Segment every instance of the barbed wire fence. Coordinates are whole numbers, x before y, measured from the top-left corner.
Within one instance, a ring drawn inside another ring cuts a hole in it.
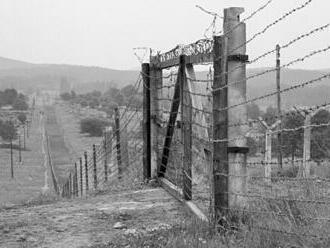
[[[330,24],[325,24],[298,35],[282,45],[274,43],[274,48],[249,59],[246,50],[247,45],[260,38],[279,23],[310,5],[313,0],[308,0],[284,13],[246,39],[246,23],[270,5],[274,1],[268,1],[241,21],[242,8],[229,8],[224,10],[222,32],[212,31],[214,38],[204,38],[186,46],[178,46],[166,53],[151,54],[149,63],[142,63],[142,69],[135,90],[143,93],[143,104],[137,107],[129,105],[116,111],[115,125],[105,133],[101,143],[81,158],[63,187],[63,195],[67,197],[92,190],[97,189],[110,180],[121,180],[131,172],[139,180],[157,179],[161,185],[183,202],[201,218],[208,221],[225,232],[244,233],[248,236],[255,230],[270,242],[277,236],[281,242],[289,243],[298,240],[308,246],[309,242],[320,244],[329,244],[330,231],[330,172],[329,168],[330,150],[329,140],[330,136],[330,101],[304,107],[282,108],[284,97],[296,97],[301,89],[311,90],[311,86],[323,83],[330,78],[330,73],[324,72],[313,78],[281,85],[281,75],[282,71],[330,50],[330,46],[315,49],[282,64],[280,55],[299,42],[329,30]],[[274,77],[274,90],[256,96],[247,94],[247,86],[252,80],[266,76]],[[276,107],[274,114],[261,116],[250,116],[248,109],[252,104],[268,105],[273,103]],[[246,68],[274,54],[275,65],[247,75]],[[209,65],[208,73],[195,72],[194,65]],[[213,16],[212,24],[220,15],[198,7]],[[214,28],[210,25],[205,33]]]
[[[298,35],[282,45],[274,43],[274,48],[251,59],[245,54],[246,46],[269,31],[273,27],[308,6],[313,1],[306,1],[285,13],[246,39],[245,34],[245,23],[238,19],[243,10],[239,8],[224,9],[224,27],[221,36],[216,36],[212,39],[203,39],[186,46],[178,46],[170,51],[151,56],[149,64],[144,64],[143,74],[145,86],[150,91],[151,145],[151,176],[158,177],[160,183],[177,197],[182,199],[200,217],[214,223],[227,231],[239,231],[256,230],[272,240],[274,236],[281,235],[281,241],[300,238],[308,243],[312,240],[319,243],[329,242],[329,221],[330,217],[328,161],[330,153],[327,145],[329,122],[328,102],[302,108],[298,107],[282,109],[281,99],[287,96],[294,97],[298,91],[322,83],[330,78],[330,74],[325,72],[305,81],[288,83],[281,87],[281,71],[329,51],[329,46],[310,51],[285,63],[281,64],[280,54],[305,39],[329,30],[329,24],[325,24]],[[258,96],[248,97],[246,90],[248,82],[269,74],[274,77],[274,90]],[[247,109],[253,103],[269,104],[275,102],[276,112],[269,116],[249,117]],[[246,67],[254,64],[271,55],[275,55],[275,67],[269,67],[246,75]],[[195,73],[194,64],[210,65],[211,69],[209,73]],[[248,20],[267,7],[273,1],[268,1],[244,20]],[[208,12],[215,18],[220,16],[201,8],[204,12]]]
[[[142,106],[135,106],[131,98],[126,106],[116,107],[113,120],[113,124],[105,128],[103,135],[99,144],[94,144],[89,151],[85,151],[79,159],[75,163],[66,180],[62,187],[61,195],[64,197],[70,198],[75,197],[84,197],[93,192],[97,192],[107,188],[111,182],[119,180],[124,181],[142,181],[142,172],[138,165],[142,164],[142,150],[143,145],[142,134]],[[141,94],[141,77],[139,77],[134,86],[131,93]]]

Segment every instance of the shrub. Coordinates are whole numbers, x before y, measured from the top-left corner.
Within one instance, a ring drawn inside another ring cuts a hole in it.
[[[25,123],[27,119],[26,114],[22,113],[20,113],[17,117],[17,118],[20,122],[20,123],[24,124]]]
[[[81,119],[80,125],[81,133],[87,133],[91,135],[92,136],[98,137],[102,136],[104,128],[108,125],[108,121],[107,123],[106,121],[94,118],[87,118],[82,120]]]
[[[15,127],[13,122],[9,121],[2,122],[1,120],[0,125],[0,135],[4,141],[9,141],[16,138],[16,127]]]

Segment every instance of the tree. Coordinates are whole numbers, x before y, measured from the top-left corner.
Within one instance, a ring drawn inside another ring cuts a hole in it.
[[[248,118],[253,119],[257,119],[261,116],[261,112],[259,107],[256,103],[252,103],[247,105],[247,112]]]
[[[74,90],[71,90],[71,99],[72,99],[76,98],[76,94]]]
[[[303,128],[301,128],[295,131],[282,132],[282,141],[283,151],[286,156],[290,155],[293,160],[296,155],[302,155],[303,147],[303,132],[304,132]],[[293,129],[304,126],[304,117],[302,116],[298,113],[294,111],[292,111],[292,112],[288,114],[283,118],[282,127],[282,128],[287,129]]]
[[[4,104],[11,105],[13,105],[16,100],[18,96],[18,94],[16,90],[14,89],[5,89],[2,95],[3,100]]]
[[[268,125],[271,125],[276,122],[277,118],[276,117],[277,113],[277,109],[271,106],[268,106],[265,113],[262,116],[262,117]]]
[[[13,105],[13,109],[18,110],[26,110],[28,109],[28,105],[25,99],[25,97],[18,97],[14,103]]]
[[[253,138],[251,137],[247,137],[247,145],[249,148],[249,155],[252,156],[256,155],[258,149],[258,145],[257,141]]]
[[[312,128],[311,137],[311,158],[314,159],[322,159],[329,158],[330,156],[330,127],[328,126],[327,126],[315,127]],[[319,125],[326,124],[330,122],[330,113],[326,110],[321,110],[313,116],[311,122],[314,125]]]
[[[120,91],[123,96],[125,96],[125,98],[127,98],[131,97],[131,96],[136,94],[136,91],[133,85],[128,85],[124,87],[120,90]]]
[[[110,87],[108,91],[105,93],[105,97],[109,97],[112,101],[116,103],[120,106],[123,106],[125,103],[125,98],[124,96],[118,88],[114,87]]]
[[[70,101],[72,98],[71,94],[67,92],[66,93],[62,93],[60,96],[62,100],[66,101]]]

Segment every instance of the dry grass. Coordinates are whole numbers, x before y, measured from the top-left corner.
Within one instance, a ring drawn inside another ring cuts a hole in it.
[[[42,141],[38,119],[35,119],[32,125],[29,138],[26,140],[27,150],[23,151],[22,152],[23,163],[21,165],[18,160],[18,150],[14,150],[14,179],[11,179],[10,174],[10,149],[0,149],[0,206],[9,206],[15,204],[19,204],[23,201],[29,201],[40,194],[45,183],[45,169],[43,165],[43,155],[41,151]]]

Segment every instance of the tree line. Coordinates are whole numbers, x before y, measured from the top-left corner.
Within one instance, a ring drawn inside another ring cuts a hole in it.
[[[62,100],[69,102],[73,104],[78,104],[82,107],[87,107],[105,112],[109,118],[105,120],[97,118],[85,118],[80,121],[80,129],[81,133],[88,133],[89,135],[98,137],[102,135],[105,127],[114,124],[107,121],[113,117],[115,108],[121,106],[132,106],[137,107],[141,105],[143,100],[142,97],[142,93],[136,91],[134,85],[128,85],[120,89],[114,86],[111,87],[103,94],[99,91],[94,90],[94,91],[84,94],[78,94],[74,91],[69,92],[61,94],[60,96]]]
[[[106,112],[111,117],[114,113],[114,109],[119,106],[131,105],[132,106],[140,106],[143,100],[142,97],[142,92],[137,92],[133,85],[128,85],[120,89],[114,86],[111,87],[104,93],[95,90],[91,92],[84,94],[78,94],[74,91],[69,92],[61,94],[60,96],[62,100],[67,101],[71,103],[78,104],[83,107],[87,107],[100,110]]]
[[[292,110],[284,113],[282,120],[281,129],[297,129],[296,131],[282,132],[282,152],[285,157],[293,159],[296,157],[302,157],[303,151],[304,127],[303,129],[305,119],[302,113],[300,113],[296,110]],[[311,127],[311,158],[315,160],[326,159],[330,158],[330,126],[323,126],[321,127]],[[258,105],[253,103],[253,104],[248,105],[248,119],[257,119],[260,117],[266,121],[268,125],[271,125],[278,120],[277,111],[274,107],[269,106],[265,111],[261,111]],[[330,111],[323,109],[320,110],[312,117],[311,122],[312,125],[320,125],[330,123]],[[258,145],[256,141],[250,138],[248,141],[252,153],[255,153]],[[272,139],[272,146],[275,148],[278,142],[277,135],[274,135]],[[260,128],[259,132],[263,134],[265,130]],[[277,149],[272,149],[275,154]]]
[[[15,110],[27,110],[28,108],[27,98],[24,94],[20,93],[18,93],[16,89],[5,89],[4,91],[0,91],[0,107],[6,106],[10,106]]]
[[[20,113],[9,119],[7,113],[0,118],[0,137],[5,141],[9,141],[17,138],[17,126],[15,123],[24,124],[27,119],[26,113]],[[18,110],[23,111],[28,110],[28,97],[21,93],[18,93],[16,89],[5,89],[4,91],[0,91],[0,107],[6,106],[10,106],[14,110]]]

